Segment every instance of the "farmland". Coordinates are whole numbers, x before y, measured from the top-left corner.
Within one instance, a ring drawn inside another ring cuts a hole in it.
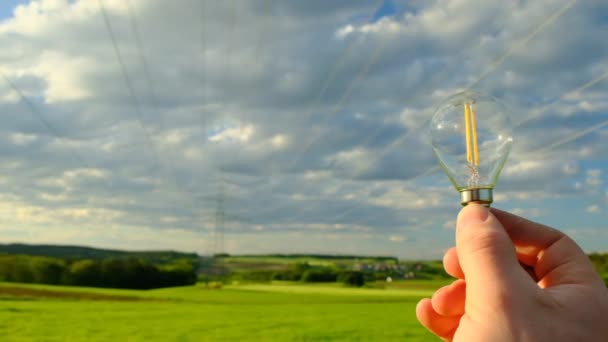
[[[108,341],[346,341],[391,340],[425,341],[434,340],[418,323],[415,317],[415,306],[418,300],[448,281],[437,262],[402,262],[392,257],[316,255],[270,255],[198,257],[194,255],[171,252],[130,252],[73,246],[50,246],[0,245],[0,317],[0,335],[9,341]],[[169,271],[174,277],[182,267],[188,272],[196,271],[199,282],[193,285],[152,289],[153,283],[140,284],[143,279],[156,279],[143,270],[157,276]],[[99,284],[105,288],[80,286],[79,282],[88,286]]]
[[[0,281],[0,335],[3,341],[279,341],[383,341],[387,340],[428,341],[437,340],[419,325],[415,317],[415,305],[420,298],[430,296],[435,289],[450,282],[438,261],[402,261],[388,257],[297,255],[224,256],[202,257],[192,264],[199,265],[198,284],[145,290],[51,285]],[[152,265],[161,269],[193,256],[163,252],[136,253],[80,248],[34,248],[16,246],[20,249],[4,256],[4,275],[19,275],[33,282],[52,278],[40,276],[49,270],[57,273],[56,279],[66,279],[75,274],[75,265],[85,262],[100,262],[101,266],[116,260],[128,260],[130,265]],[[592,254],[591,259],[599,271],[606,277],[607,254]],[[340,275],[357,273],[363,276],[364,283],[354,285],[340,280]],[[114,273],[130,274],[129,268],[114,269]]]
[[[266,284],[233,285],[213,290],[201,285],[153,290],[123,290],[6,283],[0,283],[0,333],[5,341],[111,341],[357,341],[380,340],[432,341],[436,340],[417,323],[415,316],[415,305],[419,298],[430,295],[434,289],[446,281],[413,281],[395,283],[389,289],[368,289],[346,288],[333,284],[304,285],[285,282]]]

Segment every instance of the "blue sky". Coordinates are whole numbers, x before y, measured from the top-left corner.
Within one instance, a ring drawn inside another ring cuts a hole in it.
[[[30,2],[26,0],[4,0],[0,6],[0,18],[9,18],[13,16],[14,12],[14,8],[20,4],[26,4]]]
[[[398,12],[393,1],[391,0],[385,0],[376,11],[373,17],[372,21],[376,21],[384,17],[389,17],[394,15]]]
[[[497,96],[509,105],[511,119],[515,124],[513,150],[495,191],[495,206],[566,231],[588,251],[608,251],[607,125],[608,91],[608,4],[568,0],[510,1],[453,0],[433,1],[236,1],[226,2],[127,0],[84,1],[45,0],[41,1],[3,1],[0,5],[0,72],[7,78],[0,83],[0,242],[60,243],[127,249],[170,249],[213,253],[214,219],[221,202],[226,217],[224,250],[231,253],[333,253],[394,255],[405,258],[439,258],[452,243],[460,196],[438,169],[427,135],[427,124],[438,102],[468,88]],[[24,4],[14,17],[14,6]]]

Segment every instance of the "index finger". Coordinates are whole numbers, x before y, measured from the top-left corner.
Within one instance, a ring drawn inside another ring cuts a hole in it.
[[[513,214],[495,208],[491,208],[492,213],[503,225],[507,233],[513,242],[517,245],[534,247],[540,250],[546,249],[557,241],[565,236],[565,234],[556,229],[534,222]]]
[[[572,282],[576,283],[584,279],[589,279],[597,276],[588,258],[579,246],[568,236],[558,230],[494,208],[490,210],[502,224],[516,247],[519,256],[525,264],[533,266],[536,276],[541,282],[541,286],[562,283]]]

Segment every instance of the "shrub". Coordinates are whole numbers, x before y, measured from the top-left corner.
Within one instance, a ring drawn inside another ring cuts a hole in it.
[[[100,274],[101,267],[99,262],[88,260],[81,260],[77,261],[70,265],[67,276],[65,282],[70,285],[91,286],[97,285],[101,283]]]
[[[334,272],[330,270],[311,270],[313,269],[303,272],[301,280],[303,282],[336,282],[338,275]]]
[[[267,282],[274,279],[273,278],[275,275],[274,271],[261,270],[257,271],[251,271],[233,274],[232,279],[234,280],[246,281],[255,282]]]
[[[223,283],[221,282],[214,281],[207,283],[207,288],[210,289],[222,289],[223,285]]]
[[[271,279],[271,280],[276,281],[286,280],[284,278],[284,274],[281,272],[276,272],[272,274]]]
[[[362,287],[365,283],[365,276],[363,272],[359,271],[348,271],[340,274],[337,280],[347,286]]]
[[[58,284],[62,281],[66,269],[64,260],[56,258],[35,256],[17,255],[2,255],[0,258],[0,281],[5,281],[29,283]]]
[[[277,271],[272,274],[271,279],[271,280],[282,281],[300,281],[302,277],[303,272],[291,271],[293,270],[289,270],[287,271]]]

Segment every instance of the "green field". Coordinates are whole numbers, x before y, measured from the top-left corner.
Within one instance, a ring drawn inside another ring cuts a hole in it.
[[[0,335],[3,341],[386,341],[433,341],[437,340],[419,325],[415,317],[415,306],[419,298],[430,295],[435,288],[445,283],[416,281],[396,283],[386,290],[344,288],[333,286],[292,284],[288,283],[274,284],[234,285],[218,290],[208,289],[201,285],[196,286],[143,291],[133,290],[120,290],[0,283]]]

